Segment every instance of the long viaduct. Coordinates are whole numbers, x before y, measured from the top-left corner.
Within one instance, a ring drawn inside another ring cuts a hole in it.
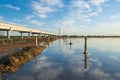
[[[38,34],[39,37],[41,34],[51,36],[58,36],[56,34],[52,33],[39,30],[29,28],[21,26],[15,25],[16,24],[11,24],[3,22],[0,22],[0,31],[7,31],[7,38],[10,39],[11,35],[12,30],[13,31],[18,32],[21,34],[21,38],[23,38],[23,33],[28,33],[28,37],[31,37],[31,35]]]

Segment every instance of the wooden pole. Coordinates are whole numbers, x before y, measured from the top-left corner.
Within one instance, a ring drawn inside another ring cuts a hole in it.
[[[36,35],[36,48],[38,45],[38,40]]]
[[[85,69],[87,69],[88,65],[88,56],[87,43],[87,37],[85,37],[85,48],[84,52],[85,64]]]

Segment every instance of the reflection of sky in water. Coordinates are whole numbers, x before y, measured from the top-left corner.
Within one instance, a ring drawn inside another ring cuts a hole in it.
[[[119,70],[120,64],[120,43],[120,39],[116,38],[117,39],[108,38],[98,39],[92,38],[94,39],[88,39],[88,67],[86,70],[84,67],[84,39],[83,38],[79,39],[71,39],[72,43],[73,43],[71,46],[71,51],[70,49],[70,45],[66,44],[69,43],[69,39],[65,40],[55,41],[54,43],[50,44],[49,48],[46,49],[42,54],[38,56],[34,59],[27,63],[19,69],[16,73],[12,74],[5,74],[5,76],[7,76],[11,78],[13,80],[120,80],[120,68]],[[35,61],[36,60],[38,61]]]

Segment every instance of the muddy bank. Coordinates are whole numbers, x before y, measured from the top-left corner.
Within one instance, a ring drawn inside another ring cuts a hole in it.
[[[2,76],[5,72],[9,72],[13,73],[19,69],[19,67],[20,67],[24,64],[29,61],[33,58],[41,53],[46,47],[44,46],[40,46],[36,47],[28,47],[24,48],[20,51],[13,54],[4,56],[0,58],[0,77],[2,77]]]
[[[15,51],[19,48],[23,48],[33,46],[37,45],[36,44],[34,39],[30,42],[29,40],[25,42],[17,43],[12,44],[14,43],[9,43],[5,42],[7,43],[3,45],[0,44],[0,55],[6,55],[7,52],[7,54],[14,51]],[[39,39],[38,37],[38,44],[45,43],[47,43],[43,45],[45,45],[50,43],[51,42],[55,41],[57,38],[51,38],[49,39],[45,38],[41,38]]]

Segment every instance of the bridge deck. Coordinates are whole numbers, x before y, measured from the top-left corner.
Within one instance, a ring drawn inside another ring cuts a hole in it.
[[[13,24],[6,23],[2,22],[0,22],[0,30],[4,30],[13,31],[21,32],[32,33],[41,34],[45,34],[56,35],[52,33],[39,30],[29,28],[21,26],[20,26]]]

